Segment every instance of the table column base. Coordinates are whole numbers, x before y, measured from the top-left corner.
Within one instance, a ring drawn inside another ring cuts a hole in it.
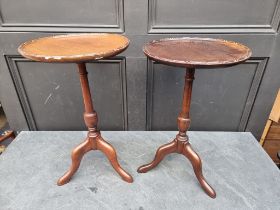
[[[84,118],[85,123],[88,128],[88,133],[87,137],[84,142],[83,142],[74,149],[71,156],[72,160],[72,164],[69,170],[58,180],[57,185],[63,185],[69,182],[71,178],[78,169],[83,156],[91,150],[99,150],[103,152],[107,157],[113,167],[121,177],[125,181],[130,183],[133,182],[133,178],[119,165],[116,152],[112,145],[111,145],[102,138],[100,133],[97,127],[97,123],[98,119],[96,111],[94,109],[92,101],[91,96],[88,80],[86,67],[85,63],[78,63],[78,69],[79,73],[83,97],[85,107]]]
[[[166,144],[159,147],[155,155],[154,160],[150,163],[139,167],[137,171],[140,173],[145,173],[154,168],[161,162],[165,156],[171,153],[178,153],[183,155],[189,159],[192,165],[195,174],[200,184],[203,189],[211,198],[215,198],[216,194],[214,190],[206,181],[203,175],[202,170],[202,163],[200,158],[197,153],[193,150],[188,140],[187,136],[183,138],[183,141],[181,136],[177,135],[175,139],[171,142]]]
[[[99,150],[103,152],[106,156],[115,170],[121,177],[124,181],[131,183],[133,182],[133,180],[132,176],[127,173],[119,164],[117,159],[117,155],[115,150],[112,145],[105,141],[101,136],[99,132],[95,132],[97,133],[91,134],[89,133],[87,137],[84,142],[83,142],[75,148],[72,152],[71,159],[72,157],[72,164],[69,170],[58,180],[57,185],[61,186],[69,182],[71,178],[79,168],[81,160],[86,153],[92,150]]]
[[[190,119],[189,115],[191,98],[192,89],[192,85],[194,78],[195,68],[187,68],[186,71],[184,91],[183,97],[182,110],[179,115],[177,119],[178,126],[179,132],[175,139],[173,141],[158,148],[154,160],[150,163],[142,166],[138,168],[138,173],[144,173],[152,169],[158,165],[165,156],[171,153],[177,153],[182,154],[189,159],[191,163],[196,176],[200,184],[203,189],[211,198],[215,198],[216,194],[212,187],[208,184],[203,176],[202,171],[202,163],[200,158],[197,153],[193,150],[191,146],[187,135],[187,131],[190,126]]]

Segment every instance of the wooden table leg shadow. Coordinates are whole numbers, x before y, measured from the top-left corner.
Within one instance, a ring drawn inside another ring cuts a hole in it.
[[[63,185],[69,182],[71,178],[78,169],[81,161],[84,155],[88,152],[92,150],[99,150],[103,152],[107,157],[113,167],[123,180],[130,183],[133,182],[133,177],[129,174],[119,165],[116,152],[112,145],[111,145],[102,138],[100,133],[97,128],[98,117],[96,112],[94,109],[91,97],[85,63],[79,63],[78,65],[81,85],[84,103],[85,108],[84,117],[85,123],[88,128],[88,133],[86,138],[84,142],[77,146],[72,152],[71,159],[72,157],[72,164],[69,170],[58,180],[57,185]]]
[[[196,152],[192,148],[189,142],[189,139],[186,133],[189,128],[190,124],[190,118],[189,114],[191,101],[192,85],[194,78],[195,69],[187,68],[186,71],[184,91],[183,98],[182,109],[177,119],[179,132],[176,137],[172,142],[166,144],[159,147],[155,155],[154,160],[150,163],[142,166],[138,168],[138,173],[145,173],[157,166],[165,156],[171,153],[178,153],[183,155],[190,160],[195,174],[200,184],[203,189],[210,197],[215,198],[216,194],[214,190],[206,181],[202,173],[202,163],[200,158]]]

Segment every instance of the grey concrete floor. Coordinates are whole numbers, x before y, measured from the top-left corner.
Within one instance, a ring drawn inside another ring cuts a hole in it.
[[[58,132],[21,132],[14,141],[0,157],[0,209],[26,209],[30,210],[49,209],[71,209],[75,210],[82,209],[135,209],[139,210],[160,209],[280,209],[280,172],[269,157],[250,133],[218,132],[189,132],[190,140],[194,148],[199,154],[203,161],[203,171],[207,180],[216,191],[217,199],[212,199],[205,194],[196,180],[190,163],[182,155],[172,154],[165,158],[158,167],[145,174],[138,174],[136,171],[139,166],[152,160],[156,150],[161,144],[166,143],[173,139],[177,132],[102,132],[103,137],[112,144],[117,151],[120,164],[134,177],[134,182],[130,184],[123,181],[113,169],[104,155],[97,151],[91,151],[85,156],[79,170],[68,184],[58,187],[55,182],[68,168],[70,164],[70,151],[86,137],[86,132]]]

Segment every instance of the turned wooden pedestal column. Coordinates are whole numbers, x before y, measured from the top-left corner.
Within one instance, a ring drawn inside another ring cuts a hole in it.
[[[183,155],[190,160],[195,174],[202,188],[211,198],[215,198],[216,194],[214,190],[206,181],[202,172],[202,162],[199,156],[191,147],[187,133],[190,126],[190,106],[191,102],[192,86],[194,78],[195,68],[208,68],[215,67],[230,66],[244,61],[250,57],[251,51],[243,45],[236,43],[223,40],[196,38],[177,38],[173,39],[164,39],[148,43],[143,50],[146,55],[151,59],[157,62],[173,66],[177,66],[186,68],[185,82],[182,106],[181,111],[177,119],[178,127],[179,132],[173,141],[158,148],[153,161],[150,163],[137,168],[139,173],[144,173],[152,169],[158,165],[165,156],[171,153],[178,153]]]
[[[81,160],[85,153],[91,150],[99,150],[103,152],[107,157],[113,167],[122,178],[125,181],[130,183],[133,182],[132,176],[127,173],[119,164],[117,159],[117,155],[115,149],[107,142],[102,138],[100,133],[97,128],[97,124],[98,120],[97,114],[93,107],[89,86],[88,81],[87,72],[86,68],[85,63],[79,63],[78,66],[83,97],[85,108],[84,117],[85,123],[88,128],[88,133],[87,137],[83,143],[82,143],[73,150],[71,155],[72,159],[72,164],[68,172],[67,172],[58,180],[57,184],[62,185],[69,182],[74,173],[78,170]]]
[[[110,34],[74,34],[70,35],[64,35],[42,38],[23,43],[19,48],[19,51],[23,56],[32,60],[44,62],[54,62],[63,63],[68,62],[77,63],[85,109],[84,118],[85,123],[88,128],[88,133],[86,139],[71,152],[72,163],[70,169],[58,180],[57,184],[62,185],[67,183],[78,169],[83,156],[91,150],[100,150],[105,154],[113,167],[121,177],[125,181],[130,183],[133,182],[133,178],[119,165],[115,149],[107,142],[103,139],[97,127],[98,117],[93,105],[90,91],[85,62],[92,60],[96,60],[104,58],[108,58],[118,54],[128,47],[129,41],[126,37],[120,35]]]

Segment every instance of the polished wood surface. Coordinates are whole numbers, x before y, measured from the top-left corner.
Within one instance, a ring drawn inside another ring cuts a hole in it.
[[[280,166],[280,160],[277,156],[277,153],[280,152],[280,123],[272,122],[270,126],[264,142],[263,145],[264,150],[268,153],[271,158],[276,164]]]
[[[19,53],[25,57],[35,61],[48,62],[83,62],[91,60],[96,60],[111,57],[118,54],[127,48],[129,44],[129,40],[125,37],[121,35],[113,34],[99,34],[89,33],[87,34],[76,34],[60,35],[48,37],[45,37],[25,42],[18,49]]]
[[[85,110],[84,115],[84,120],[88,130],[87,139],[79,145],[73,149],[71,157],[72,159],[72,163],[69,169],[57,182],[58,185],[63,185],[69,182],[71,178],[79,168],[81,160],[85,154],[91,150],[100,150],[105,154],[112,166],[124,181],[131,183],[133,180],[132,176],[129,174],[119,165],[116,152],[112,145],[111,145],[102,138],[100,132],[97,128],[98,117],[93,105],[89,85],[85,61],[107,58],[116,55],[124,50],[128,47],[129,41],[126,37],[115,34],[72,34],[70,35],[63,35],[41,38],[29,41],[22,44],[18,49],[23,56],[32,60],[46,62],[76,62],[78,66]]]
[[[268,120],[267,121],[263,132],[260,141],[260,143],[271,158],[277,165],[280,165],[280,160],[277,155],[280,150],[280,89],[279,89],[275,100]]]
[[[219,39],[201,38],[193,38],[185,37],[183,38],[172,38],[157,40],[151,42],[144,46],[143,51],[150,59],[164,63],[168,65],[177,66],[187,67],[192,68],[211,68],[219,66],[235,65],[248,59],[251,55],[251,50],[247,47],[239,43]]]
[[[279,89],[273,106],[270,114],[269,119],[274,120],[272,121],[276,122],[280,123],[280,89]]]
[[[138,173],[144,173],[152,169],[158,165],[165,156],[171,153],[177,153],[182,154],[189,159],[193,167],[194,172],[203,190],[212,198],[216,198],[216,192],[207,182],[204,177],[202,171],[202,162],[199,156],[191,147],[187,133],[190,126],[190,106],[191,102],[192,86],[194,78],[195,68],[204,68],[221,67],[234,65],[244,61],[251,56],[251,50],[245,46],[238,43],[218,39],[200,38],[190,38],[187,37],[183,38],[176,38],[156,40],[153,41],[144,46],[143,50],[147,57],[160,63],[175,66],[181,66],[186,68],[185,84],[184,89],[182,107],[177,120],[178,128],[179,132],[173,141],[158,148],[153,161],[138,168]]]
[[[186,133],[189,128],[190,124],[190,118],[189,114],[190,110],[191,95],[192,91],[192,86],[194,78],[195,69],[186,69],[185,83],[183,96],[182,109],[177,119],[178,126],[179,132],[175,139],[173,141],[158,148],[153,161],[150,163],[142,166],[138,168],[138,173],[145,173],[157,166],[165,156],[171,153],[178,153],[183,155],[190,160],[196,176],[200,184],[203,189],[211,198],[215,198],[216,194],[213,188],[208,184],[203,175],[202,170],[202,162],[200,158],[196,152],[192,148],[189,142],[188,137]]]
[[[96,111],[94,109],[93,105],[90,91],[89,86],[86,67],[84,63],[80,63],[78,66],[82,91],[84,102],[85,109],[84,116],[85,123],[88,128],[88,133],[87,137],[84,142],[77,146],[72,152],[71,159],[72,157],[72,163],[70,169],[58,180],[57,185],[63,185],[69,182],[71,178],[79,168],[81,160],[86,153],[92,150],[99,150],[103,152],[107,157],[113,167],[121,177],[125,181],[130,183],[133,182],[133,177],[129,174],[119,165],[116,152],[112,145],[111,145],[102,138],[97,126],[98,119]]]

